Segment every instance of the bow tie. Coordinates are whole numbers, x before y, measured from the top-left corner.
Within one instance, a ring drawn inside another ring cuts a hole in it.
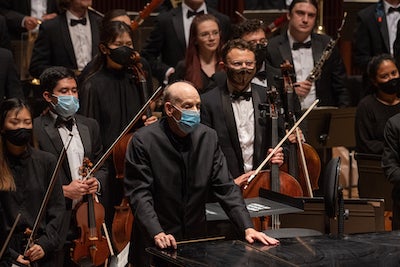
[[[72,130],[74,124],[74,120],[75,119],[71,118],[67,120],[65,120],[60,116],[58,116],[56,120],[55,125],[56,128],[61,128],[59,127],[65,126],[69,131],[73,131]]]
[[[187,14],[187,18],[189,18],[193,16],[204,14],[204,10],[198,11],[199,12],[195,11],[188,10]]]
[[[400,7],[395,8],[393,7],[389,7],[388,12],[389,13],[396,12],[400,12]]]
[[[79,20],[73,19],[70,20],[70,25],[72,26],[76,26],[78,24],[86,25],[87,23],[87,19],[85,18],[81,18],[83,19],[77,19]]]
[[[246,91],[248,92],[233,92],[231,95],[231,99],[234,101],[243,99],[247,101],[249,101],[252,96],[252,92],[250,91],[251,92]]]
[[[293,43],[293,50],[297,50],[301,48],[305,48],[307,49],[311,48],[311,41],[310,41],[303,43],[297,42]]]

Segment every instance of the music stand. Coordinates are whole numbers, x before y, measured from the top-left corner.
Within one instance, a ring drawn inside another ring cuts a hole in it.
[[[329,107],[318,107],[311,111],[307,118],[306,125],[307,126],[306,133],[306,139],[308,143],[316,149],[319,149],[323,151],[322,164],[326,165],[328,160],[327,155],[328,148],[342,146],[350,149],[356,147],[355,132],[354,126],[355,124],[355,117],[356,107],[343,108]],[[349,199],[352,196],[351,189],[353,185],[352,176],[352,154],[349,152]]]

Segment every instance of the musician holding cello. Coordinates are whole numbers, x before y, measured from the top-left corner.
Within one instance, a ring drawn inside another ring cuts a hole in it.
[[[235,179],[235,183],[239,185],[245,184],[252,170],[258,166],[263,161],[267,154],[268,148],[272,147],[270,138],[266,138],[271,135],[271,128],[267,119],[260,117],[260,113],[257,106],[261,103],[266,103],[266,88],[255,84],[250,84],[256,72],[256,62],[255,53],[252,46],[246,41],[239,39],[229,41],[222,49],[222,58],[226,75],[226,83],[201,95],[202,102],[201,117],[202,123],[216,130],[221,148],[227,159],[229,171]],[[281,147],[272,158],[270,162],[282,165],[284,161],[284,153]],[[281,124],[279,136],[284,136],[283,124]]]
[[[164,91],[163,105],[166,116],[153,124],[142,128],[137,131],[128,147],[126,163],[125,192],[130,201],[131,208],[135,217],[133,233],[132,248],[133,254],[129,257],[135,266],[150,266],[150,260],[144,249],[150,246],[155,246],[161,249],[172,248],[176,249],[179,241],[204,237],[206,233],[206,225],[205,206],[208,192],[213,193],[241,234],[251,243],[257,240],[267,245],[276,245],[278,241],[254,230],[249,214],[246,208],[239,188],[234,183],[227,166],[225,158],[218,144],[217,135],[215,131],[204,125],[200,124],[200,98],[196,89],[187,82],[177,82],[168,86]]]
[[[73,71],[64,67],[50,67],[44,71],[40,78],[41,86],[43,91],[43,97],[50,108],[34,120],[35,130],[34,132],[40,148],[57,156],[61,153],[62,148],[69,143],[70,138],[72,138],[66,153],[66,157],[61,168],[63,189],[66,205],[66,213],[64,214],[63,227],[60,232],[63,238],[68,238],[64,248],[64,266],[75,266],[70,257],[70,248],[72,248],[72,241],[80,236],[77,228],[77,220],[82,218],[75,218],[74,213],[75,209],[80,207],[76,205],[83,200],[84,195],[96,193],[100,195],[103,191],[108,175],[108,169],[103,165],[93,176],[83,181],[79,171],[85,157],[89,158],[92,162],[96,162],[103,153],[103,148],[100,136],[99,126],[96,120],[82,116],[76,113],[79,107],[78,91],[76,77]]]
[[[14,263],[18,266],[26,266],[36,263],[40,266],[57,266],[57,251],[61,242],[61,238],[59,234],[65,209],[65,204],[60,179],[56,176],[56,181],[50,196],[48,204],[44,212],[43,220],[39,222],[37,234],[32,245],[26,249],[30,233],[33,229],[35,220],[39,213],[42,201],[46,192],[56,165],[56,158],[50,153],[38,150],[30,146],[29,142],[32,140],[32,114],[27,105],[20,99],[12,98],[2,102],[0,108],[0,123],[1,127],[0,146],[0,176],[2,186],[7,185],[0,193],[0,229],[1,237],[7,236],[19,212],[21,216],[9,243],[8,252],[0,261],[0,265],[10,266]]]

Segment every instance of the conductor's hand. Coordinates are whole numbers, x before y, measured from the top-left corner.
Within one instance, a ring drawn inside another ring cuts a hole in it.
[[[251,244],[255,242],[255,241],[259,241],[264,244],[267,245],[278,245],[279,243],[279,241],[273,238],[268,236],[262,232],[256,231],[255,229],[251,228],[247,228],[245,231],[245,237],[248,243],[249,242]]]
[[[37,244],[34,244],[33,246],[28,249],[25,255],[31,262],[36,261],[44,257],[45,253],[41,246]]]
[[[169,234],[168,235],[163,232],[162,232],[154,236],[154,241],[156,246],[161,249],[172,248],[177,249],[177,244],[175,239],[173,235]]]
[[[247,182],[250,176],[256,172],[254,171],[250,171],[246,173],[241,175],[238,177],[234,179],[235,184],[239,186],[239,187],[245,185]]]
[[[98,192],[99,184],[98,180],[96,178],[92,177],[91,177],[87,179],[83,182],[88,186],[88,189],[87,194],[92,194]]]
[[[309,93],[311,89],[312,83],[310,81],[304,80],[306,81],[297,82],[294,84],[294,88],[297,95],[297,96],[302,97],[306,97]]]
[[[282,147],[280,147],[271,158],[271,163],[276,164],[278,164],[280,167],[284,162],[284,156]],[[268,153],[270,153],[274,150],[271,148],[269,150],[268,148]]]
[[[88,194],[89,189],[89,185],[85,183],[80,180],[73,180],[70,184],[66,185],[63,186],[63,188],[64,196],[74,200],[74,199],[78,199],[83,196],[87,194]]]

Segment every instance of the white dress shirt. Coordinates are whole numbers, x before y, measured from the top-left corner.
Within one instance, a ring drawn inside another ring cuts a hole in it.
[[[190,9],[190,11],[195,11],[199,12],[203,10],[204,10],[204,14],[207,14],[207,8],[205,3],[202,4],[197,10],[193,10],[183,2],[182,3],[182,10],[183,22],[185,37],[186,47],[188,46],[190,31],[190,27],[193,20],[194,16],[187,18],[187,13]]]
[[[386,16],[388,30],[389,36],[389,38],[390,52],[392,56],[394,52],[393,47],[394,42],[396,38],[397,30],[397,25],[400,18],[400,12],[393,12],[389,13],[388,11],[390,7],[396,8],[399,6],[395,6],[391,5],[385,1],[383,1],[384,8]]]

